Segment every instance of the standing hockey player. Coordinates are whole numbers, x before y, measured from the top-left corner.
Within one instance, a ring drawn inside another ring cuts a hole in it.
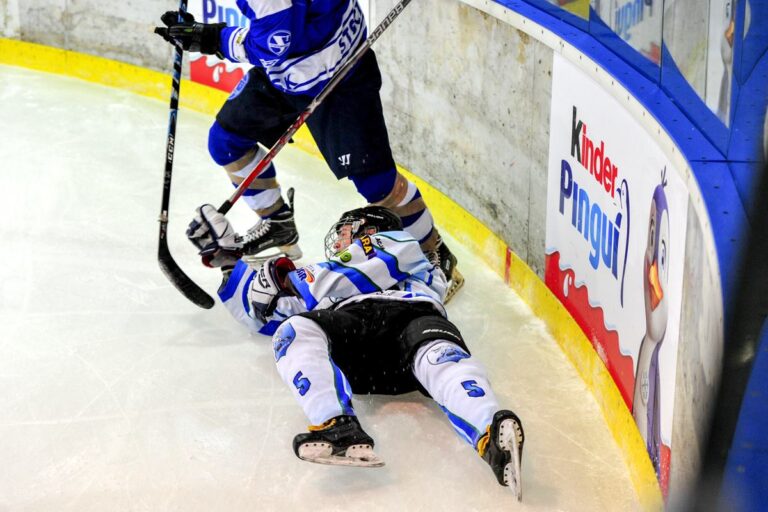
[[[185,50],[217,55],[234,62],[247,62],[255,65],[243,78],[219,112],[209,134],[208,147],[213,160],[224,168],[233,184],[237,187],[267,152],[262,148],[272,146],[366,39],[367,31],[362,11],[356,0],[237,0],[238,7],[250,21],[249,28],[229,27],[223,23],[211,24],[196,23],[190,14],[184,12],[181,23],[178,12],[167,12],[160,18],[166,26],[155,30],[168,41],[179,41]],[[449,299],[463,283],[462,275],[455,270],[456,259],[442,241],[418,188],[398,172],[392,156],[380,98],[381,76],[374,52],[370,49],[306,122],[328,166],[338,179],[349,178],[368,203],[389,207],[401,217],[405,230],[417,239],[430,260],[442,268],[449,280]],[[283,200],[274,165],[270,164],[247,189],[243,198],[261,219],[242,237],[243,250],[251,256],[273,248],[293,259],[301,257],[291,197]]]
[[[441,407],[460,436],[468,442],[491,467],[500,485],[509,486],[521,500],[520,469],[524,436],[521,422],[513,412],[501,409],[481,364],[472,357],[459,330],[447,319],[443,303],[447,284],[442,270],[428,261],[415,238],[403,230],[400,218],[390,210],[374,205],[345,212],[325,238],[327,261],[298,268],[286,257],[268,259],[261,267],[254,269],[239,257],[236,234],[227,220],[210,205],[200,206],[188,232],[190,239],[212,262],[226,271],[218,296],[235,318],[253,330],[273,335],[273,346],[278,373],[291,390],[312,425],[307,433],[297,434],[292,447],[300,459],[325,464],[376,467],[384,463],[374,452],[374,441],[362,428],[352,405],[352,393],[396,395],[418,390],[432,397]]]

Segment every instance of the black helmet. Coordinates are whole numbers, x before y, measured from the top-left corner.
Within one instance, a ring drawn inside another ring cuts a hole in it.
[[[402,222],[399,216],[387,208],[380,206],[368,206],[344,212],[338,221],[331,228],[325,238],[325,254],[328,259],[339,251],[337,242],[344,226],[350,226],[349,236],[353,239],[359,238],[365,235],[386,231],[399,231],[403,229]]]

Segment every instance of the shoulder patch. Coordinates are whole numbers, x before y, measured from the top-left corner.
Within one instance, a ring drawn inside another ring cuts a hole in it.
[[[312,283],[315,281],[315,277],[311,270],[307,267],[303,267],[296,270],[296,274],[299,279],[308,283]]]
[[[375,252],[373,242],[370,236],[366,235],[359,239],[362,247],[365,254],[369,259],[374,256]]]

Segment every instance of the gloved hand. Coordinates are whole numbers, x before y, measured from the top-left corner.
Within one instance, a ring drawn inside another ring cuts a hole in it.
[[[220,58],[224,58],[220,50],[220,34],[226,23],[207,24],[195,22],[193,15],[186,12],[181,13],[182,21],[179,21],[179,11],[168,11],[161,16],[161,20],[167,27],[156,27],[154,31],[170,43],[180,42],[184,50],[207,54],[216,55]]]
[[[230,267],[235,265],[242,255],[242,244],[236,241],[236,234],[229,221],[210,204],[204,204],[196,209],[196,216],[190,224],[186,232],[188,239],[197,247],[205,265],[211,267]]]
[[[277,306],[279,297],[295,295],[287,277],[288,273],[296,268],[292,260],[286,257],[275,257],[266,260],[258,270],[251,282],[251,287],[248,294],[255,317],[266,325],[269,316],[271,316]]]

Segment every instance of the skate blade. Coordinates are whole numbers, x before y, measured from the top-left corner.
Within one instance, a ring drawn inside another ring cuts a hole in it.
[[[380,467],[384,466],[384,461],[376,455],[370,445],[353,445],[348,448],[344,454],[332,454],[332,446],[327,443],[308,443],[299,447],[298,454],[299,458],[306,461],[320,464],[331,465],[355,467]]]
[[[448,287],[444,301],[444,304],[448,304],[458,291],[464,284],[464,278],[462,274],[457,270],[459,269],[454,268],[453,275]]]
[[[499,431],[499,446],[506,451],[511,453],[512,459],[504,468],[503,476],[504,484],[516,495],[518,502],[522,501],[521,464],[521,451],[515,428],[515,420],[511,419],[507,419],[502,422]]]
[[[297,243],[292,245],[280,246],[268,254],[264,252],[253,255],[245,255],[242,259],[247,263],[253,265],[259,265],[272,258],[283,256],[287,257],[292,260],[296,260],[301,258],[303,254]]]

